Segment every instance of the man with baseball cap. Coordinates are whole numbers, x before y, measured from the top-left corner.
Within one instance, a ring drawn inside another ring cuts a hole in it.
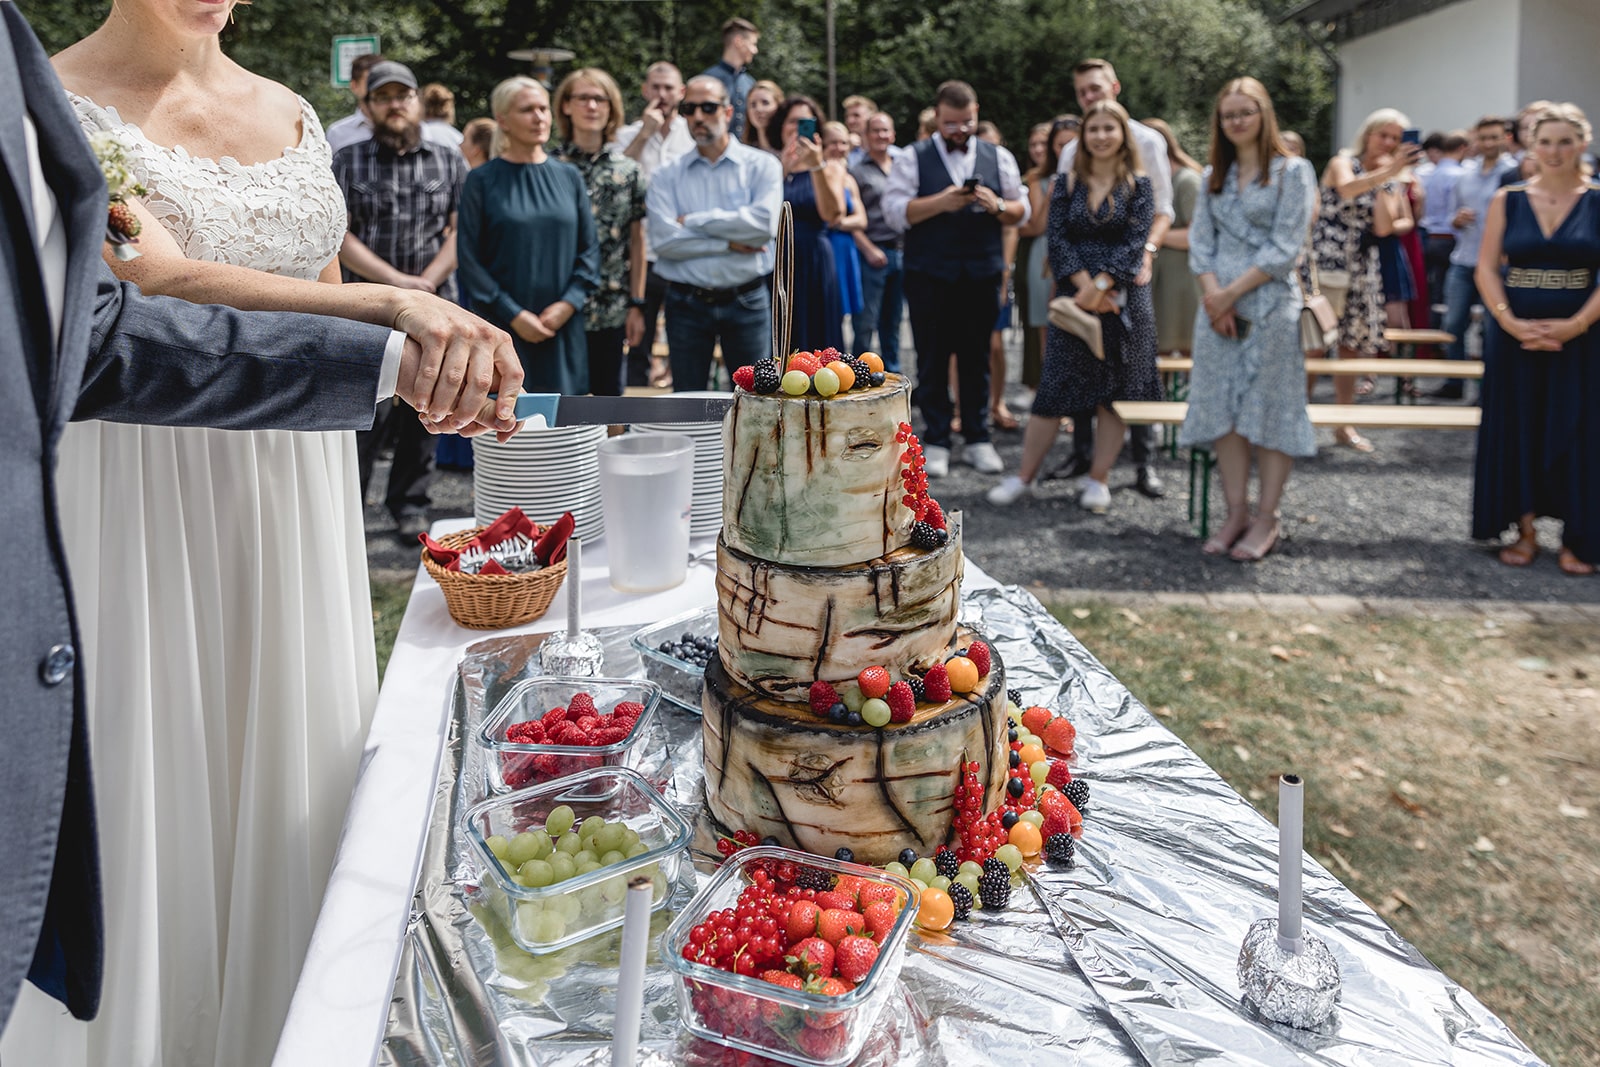
[[[395,83],[406,85],[414,92],[418,89],[415,77],[407,67],[377,54],[357,56],[352,64],[350,89],[356,100],[356,111],[326,126],[325,136],[334,155],[347,146],[368,140],[373,136],[374,120],[366,105],[366,98],[380,83],[379,78],[384,79],[384,84]],[[441,129],[424,124],[422,134],[425,140],[456,147]]]

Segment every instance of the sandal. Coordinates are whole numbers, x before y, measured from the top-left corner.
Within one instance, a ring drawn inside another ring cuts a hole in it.
[[[1351,427],[1336,432],[1335,437],[1336,444],[1346,447],[1360,453],[1369,454],[1375,451],[1375,446]]]
[[[1537,541],[1532,537],[1520,537],[1517,541],[1500,549],[1498,553],[1498,560],[1505,565],[1515,567],[1525,567],[1531,564],[1538,554]],[[1567,550],[1563,549],[1564,555]]]
[[[1570,576],[1586,576],[1594,574],[1596,569],[1595,565],[1581,560],[1568,548],[1563,546],[1558,557],[1558,565],[1562,572]]]
[[[1282,531],[1281,525],[1277,520],[1273,520],[1269,535],[1264,542],[1252,545],[1242,539],[1229,551],[1229,558],[1238,562],[1259,562],[1272,552],[1278,543]]]
[[[989,420],[993,428],[1005,431],[1016,431],[1019,427],[1019,422],[1007,408],[1003,406],[998,408],[991,408],[989,412]]]
[[[1248,521],[1236,531],[1229,534],[1229,523],[1225,520],[1223,526],[1204,542],[1201,549],[1202,553],[1209,556],[1220,556],[1228,553],[1248,531],[1250,523]]]
[[[1376,390],[1376,382],[1374,377],[1365,375],[1359,378],[1356,384],[1355,392],[1358,397],[1370,396]]]

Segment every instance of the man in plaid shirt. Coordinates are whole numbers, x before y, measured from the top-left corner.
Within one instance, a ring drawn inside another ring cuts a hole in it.
[[[348,229],[339,255],[345,279],[422,289],[450,300],[456,299],[456,212],[468,167],[456,149],[422,138],[422,113],[414,74],[400,63],[385,61],[374,65],[368,75],[366,105],[374,121],[373,138],[340,149],[333,159],[334,173],[347,201]],[[411,409],[396,399],[378,413],[374,429],[358,433],[360,481],[364,495],[378,449],[392,439],[396,451],[384,504],[397,521],[399,537],[408,541],[427,529],[428,491],[434,469],[434,441]]]

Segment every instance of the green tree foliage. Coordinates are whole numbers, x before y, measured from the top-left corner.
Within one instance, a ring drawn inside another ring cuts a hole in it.
[[[982,115],[998,123],[1009,143],[1021,146],[1031,125],[1076,108],[1070,66],[1082,57],[1101,56],[1116,64],[1126,104],[1135,117],[1159,116],[1169,120],[1192,155],[1205,156],[1210,108],[1218,88],[1230,77],[1250,73],[1268,85],[1285,126],[1299,129],[1312,147],[1328,143],[1333,93],[1325,60],[1296,30],[1276,23],[1280,0],[836,0],[837,94],[863,93],[895,116],[903,141],[940,80],[959,76],[979,93]],[[506,53],[534,45],[559,45],[576,51],[575,65],[599,65],[615,74],[634,108],[633,90],[650,61],[671,58],[690,76],[715,62],[721,50],[717,27],[732,14],[748,16],[764,29],[755,74],[826,102],[826,0],[446,0],[264,0],[239,10],[223,44],[239,62],[306,95],[330,119],[350,109],[349,95],[329,85],[328,54],[333,34],[374,32],[381,36],[385,54],[412,65],[422,80],[443,82],[457,91],[459,120],[485,112],[489,90],[500,78],[526,70]],[[94,28],[110,5],[28,4],[28,14],[49,50],[58,50]]]

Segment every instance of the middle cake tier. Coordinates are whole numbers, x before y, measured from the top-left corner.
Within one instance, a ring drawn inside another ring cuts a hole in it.
[[[834,568],[794,566],[757,559],[719,540],[717,586],[719,614],[719,656],[729,675],[743,686],[779,700],[805,701],[812,681],[843,682],[853,680],[861,669],[878,664],[898,678],[943,658],[955,637],[962,569],[960,513],[948,516],[950,537],[936,549],[901,548],[869,562]]]

